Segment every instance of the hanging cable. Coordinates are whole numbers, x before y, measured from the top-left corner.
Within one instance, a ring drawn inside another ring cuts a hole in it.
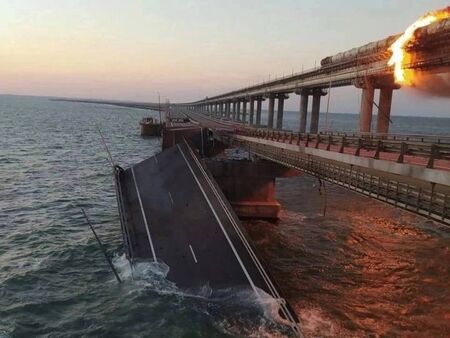
[[[96,240],[106,259],[108,263],[118,282],[118,284],[122,282],[111,260],[111,259],[102,243],[95,230],[88,216],[85,211],[81,206],[80,208],[81,210],[86,220],[86,221],[94,235]]]

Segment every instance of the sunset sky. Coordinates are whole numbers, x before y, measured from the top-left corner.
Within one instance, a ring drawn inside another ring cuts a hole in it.
[[[195,100],[268,79],[312,67],[324,57],[402,31],[418,17],[428,11],[448,6],[448,0],[332,1],[319,0],[237,1],[178,1],[58,0],[27,1],[17,0],[0,0],[0,94],[14,94],[155,101],[157,92],[174,102]],[[394,94],[393,114],[409,114],[431,116],[449,116],[449,99],[437,99],[423,96],[411,90],[402,90]],[[354,88],[345,88],[332,91],[331,112],[357,112],[361,93]],[[292,94],[286,108],[293,110],[298,108],[298,97]]]

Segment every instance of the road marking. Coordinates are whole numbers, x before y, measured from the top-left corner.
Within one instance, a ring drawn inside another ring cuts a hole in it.
[[[261,300],[261,297],[257,290],[255,285],[243,262],[230,238],[223,225],[221,221],[213,207],[212,204],[203,188],[200,183],[192,168],[182,150],[179,144],[176,144],[182,156],[196,182],[202,193],[206,201],[217,221],[229,244],[245,275],[248,280],[250,285],[259,299]]]
[[[191,245],[190,243],[189,246],[189,247],[192,255],[195,262],[196,263],[198,263],[198,261]]]
[[[156,155],[154,157],[156,164],[158,164],[158,161]]]
[[[169,190],[168,194],[171,201],[172,205],[174,205],[174,201],[172,197],[171,193]]]
[[[281,299],[284,301],[279,304],[286,317],[291,321],[294,330],[300,337],[304,337],[303,336],[301,329],[297,324],[286,305],[285,300],[281,297],[261,263],[254,252],[232,216],[230,214],[228,209],[219,193],[207,174],[201,165],[198,159],[193,152],[192,149],[188,148],[190,154],[206,181],[209,185],[217,199],[221,205],[231,223],[247,250],[253,261],[263,278],[272,295],[276,300]],[[185,144],[189,147],[186,142],[185,140]]]
[[[150,246],[154,261],[157,262],[156,256],[152,240],[148,226],[147,219],[144,211],[142,202],[139,190],[137,184],[135,176],[133,167],[131,167],[131,171],[136,191],[142,215],[146,229],[147,235],[149,240]]]

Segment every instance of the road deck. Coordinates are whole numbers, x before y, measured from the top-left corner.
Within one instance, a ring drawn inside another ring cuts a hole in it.
[[[282,298],[279,290],[248,241],[236,215],[206,168],[189,145],[185,141],[120,173],[119,178],[121,189],[121,200],[133,258],[145,258],[164,262],[170,268],[167,278],[183,288],[195,288],[209,285],[213,290],[231,287],[251,287],[258,297],[262,296],[261,289],[275,298]],[[296,316],[287,304],[282,311],[283,316],[296,322]]]

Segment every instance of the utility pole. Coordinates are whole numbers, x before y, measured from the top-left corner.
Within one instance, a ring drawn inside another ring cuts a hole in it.
[[[160,98],[160,94],[158,91],[158,109],[159,113],[160,123],[162,126],[162,120],[161,111]]]

